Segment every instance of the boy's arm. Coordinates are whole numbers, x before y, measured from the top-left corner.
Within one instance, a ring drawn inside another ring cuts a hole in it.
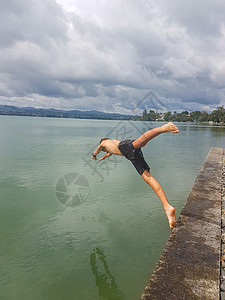
[[[107,153],[103,156],[103,157],[98,160],[99,161],[103,160],[108,157],[112,155],[113,154]]]
[[[93,154],[92,157],[95,161],[96,159],[97,153],[98,155],[101,151],[103,147],[101,143]]]

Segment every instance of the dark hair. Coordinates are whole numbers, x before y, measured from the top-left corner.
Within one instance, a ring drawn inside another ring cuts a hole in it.
[[[100,141],[100,145],[102,141],[110,139],[108,138],[102,138]]]

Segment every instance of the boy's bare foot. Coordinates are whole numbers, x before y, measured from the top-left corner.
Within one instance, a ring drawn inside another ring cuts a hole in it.
[[[179,130],[176,125],[171,122],[170,122],[166,124],[165,124],[162,126],[163,132],[167,132],[178,133],[179,131]]]
[[[174,227],[177,223],[176,219],[175,210],[171,205],[166,211],[165,210],[168,219],[170,228],[173,229]]]

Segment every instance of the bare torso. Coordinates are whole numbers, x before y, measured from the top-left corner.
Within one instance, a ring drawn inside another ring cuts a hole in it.
[[[121,155],[122,157],[122,155],[118,147],[118,146],[120,142],[119,140],[115,140],[107,139],[109,140],[105,140],[100,144],[103,146],[102,150],[108,153],[116,155]]]

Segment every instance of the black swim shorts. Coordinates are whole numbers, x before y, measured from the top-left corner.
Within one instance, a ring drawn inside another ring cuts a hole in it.
[[[140,148],[139,149],[135,149],[132,143],[134,141],[130,140],[124,140],[119,143],[118,147],[121,153],[129,160],[130,160],[140,175],[146,170],[150,171],[150,168],[146,161],[145,160],[142,152]]]

